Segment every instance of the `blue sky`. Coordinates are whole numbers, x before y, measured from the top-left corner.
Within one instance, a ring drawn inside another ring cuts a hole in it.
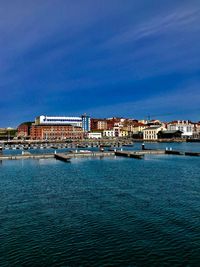
[[[32,120],[39,115],[80,115],[85,112],[94,117],[104,117],[119,116],[143,119],[149,115],[163,120],[182,119],[200,120],[200,1],[185,0],[151,0],[54,0],[10,0],[0,1],[0,127],[15,126],[24,121]]]

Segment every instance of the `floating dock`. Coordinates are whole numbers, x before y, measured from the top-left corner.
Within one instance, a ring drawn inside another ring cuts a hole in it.
[[[17,154],[19,155],[0,155],[0,160],[13,160],[28,159],[46,159],[53,158],[56,156],[53,154],[35,154],[21,155]]]
[[[167,150],[166,149],[165,154],[174,155],[183,155],[188,152],[177,151],[171,150]]]
[[[66,162],[70,162],[71,157],[68,156],[68,155],[61,153],[63,154],[54,154],[55,159],[60,160]]]
[[[200,152],[187,152],[171,150],[150,150],[144,149],[146,150],[132,151],[106,151],[102,152],[96,151],[75,151],[71,153],[60,153],[56,154],[56,153],[31,154],[31,153],[24,154],[18,155],[20,154],[14,155],[4,155],[0,154],[0,161],[5,160],[10,160],[31,159],[48,159],[53,158],[67,162],[71,160],[69,159],[76,158],[82,158],[86,157],[88,158],[97,157],[101,158],[106,157],[110,157],[117,156],[133,158],[139,159],[143,159],[145,155],[149,154],[156,155],[170,155],[191,156],[200,156]]]
[[[72,158],[87,157],[110,157],[115,155],[115,154],[112,150],[112,152],[110,151],[106,152],[92,151],[90,152],[78,152],[68,153],[67,155]]]
[[[200,156],[200,152],[185,152],[185,155],[188,156]]]
[[[0,160],[11,160],[30,159],[48,159],[53,158],[67,162],[68,160],[69,162],[71,158],[75,158],[92,157],[108,157],[115,156],[115,153],[113,152],[89,152],[91,153],[85,152],[76,152],[72,153],[60,153],[38,154],[34,154],[28,153],[30,154],[12,155],[0,155]]]
[[[140,159],[144,158],[144,153],[129,151],[116,151],[115,154],[117,156],[128,157],[133,158]]]

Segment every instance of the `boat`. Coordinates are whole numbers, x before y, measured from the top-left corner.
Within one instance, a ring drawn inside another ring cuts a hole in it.
[[[92,151],[88,150],[79,150],[80,153],[92,153]]]

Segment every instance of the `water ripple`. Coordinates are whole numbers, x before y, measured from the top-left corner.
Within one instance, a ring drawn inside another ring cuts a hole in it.
[[[200,171],[199,159],[191,158],[187,159],[176,157],[149,157],[148,161],[136,161],[131,159],[101,160],[80,160],[74,164],[66,164],[58,162],[42,164],[27,160],[22,166],[19,162],[1,166],[0,181],[0,237],[2,246],[0,248],[0,267],[24,266],[28,267],[41,266],[76,266],[143,266],[198,266],[200,261],[200,236],[199,229],[200,199],[199,195],[200,187],[199,175]]]

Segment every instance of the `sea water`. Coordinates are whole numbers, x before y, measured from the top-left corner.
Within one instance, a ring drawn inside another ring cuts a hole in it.
[[[0,169],[0,267],[31,266],[140,266],[199,266],[200,260],[200,157],[165,155],[146,155],[144,160],[111,157],[102,159],[92,158],[74,159],[69,163],[60,162],[53,159],[6,161],[1,162]]]

